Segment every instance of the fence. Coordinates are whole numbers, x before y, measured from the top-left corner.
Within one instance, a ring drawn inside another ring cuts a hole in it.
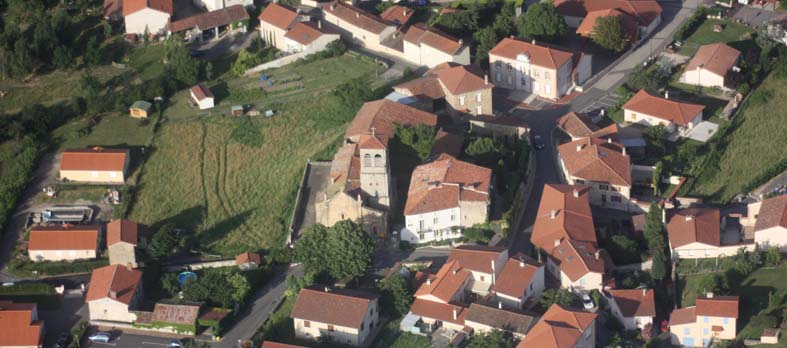
[[[304,188],[307,184],[308,179],[311,168],[311,161],[307,160],[296,197],[295,206],[292,213],[289,228],[289,232],[286,241],[286,246],[292,244],[293,235],[296,230],[296,225],[300,224],[296,220],[298,216],[302,216],[306,207],[304,205],[304,198],[303,196]]]

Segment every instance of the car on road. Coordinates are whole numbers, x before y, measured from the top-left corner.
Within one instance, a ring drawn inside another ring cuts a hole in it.
[[[98,332],[88,337],[88,338],[91,342],[108,343],[112,340],[112,335],[108,332]]]
[[[67,332],[62,332],[56,341],[55,348],[66,348],[70,342],[71,340],[72,335],[71,334]]]
[[[167,346],[167,348],[189,348],[195,346],[194,341],[192,338],[183,338],[179,340],[171,340]]]
[[[584,308],[588,310],[594,309],[595,305],[592,299],[589,295],[588,293],[582,293],[581,296],[581,300]]]
[[[533,144],[535,148],[535,149],[540,150],[544,148],[545,146],[544,142],[540,135],[535,135],[533,138]]]

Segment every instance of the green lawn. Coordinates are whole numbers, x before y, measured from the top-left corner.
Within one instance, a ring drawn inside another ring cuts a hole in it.
[[[737,194],[758,183],[758,177],[766,173],[771,168],[787,160],[787,113],[775,111],[787,109],[787,81],[770,76],[753,93],[734,119],[730,123],[728,128],[720,130],[719,134],[710,141],[717,142],[718,156],[697,171],[683,192],[687,192],[690,196],[704,197],[711,202],[728,202]]]
[[[399,331],[399,325],[400,321],[396,320],[388,323],[378,336],[373,346],[375,348],[427,348],[431,347],[431,340],[427,337]]]
[[[688,56],[693,56],[701,45],[721,42],[729,45],[739,50],[744,51],[748,48],[756,46],[751,36],[753,30],[748,27],[726,19],[716,20],[718,19],[708,19],[703,22],[691,36],[683,42],[683,46],[679,49],[678,53]],[[713,31],[715,24],[720,24],[724,27],[721,32],[717,33]]]
[[[143,223],[154,225],[173,221],[183,229],[197,234],[202,250],[229,255],[245,250],[280,246],[287,232],[295,197],[306,160],[333,144],[345,130],[345,125],[352,118],[337,114],[336,98],[325,96],[329,88],[348,79],[373,73],[378,66],[371,62],[348,56],[342,56],[297,67],[273,71],[272,76],[297,75],[304,86],[299,92],[280,97],[269,94],[262,100],[246,102],[261,105],[269,105],[279,113],[271,118],[198,117],[185,103],[182,93],[175,97],[170,109],[164,110],[167,121],[158,131],[152,153],[147,160],[130,217]],[[243,133],[262,143],[257,146],[240,141],[234,134]],[[226,82],[230,87],[252,82],[249,77]]]

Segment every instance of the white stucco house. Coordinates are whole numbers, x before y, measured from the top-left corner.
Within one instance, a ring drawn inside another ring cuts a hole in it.
[[[608,290],[610,301],[611,312],[623,325],[626,330],[646,330],[652,327],[654,318],[656,314],[654,290],[650,289],[631,289],[627,290]]]
[[[756,202],[748,205],[748,215],[747,219],[754,230],[754,236],[755,242],[759,250],[766,250],[771,247],[778,247],[780,251],[787,252],[787,195],[781,195]]]
[[[173,13],[173,0],[124,0],[122,6],[122,11],[125,23],[125,29],[127,34],[135,34],[142,35],[146,33],[153,35],[165,34],[167,31],[167,26]]]
[[[741,59],[741,52],[723,43],[715,43],[701,46],[697,52],[688,64],[680,78],[680,82],[692,85],[707,87],[717,87],[723,89],[727,89],[734,88],[734,74],[741,71],[738,65]]]
[[[627,122],[640,124],[646,126],[654,126],[661,125],[671,132],[677,131],[682,135],[686,134],[703,120],[703,115],[704,105],[689,103],[670,99],[667,92],[663,98],[654,96],[643,90],[641,90],[623,105],[624,115],[624,120]]]
[[[88,306],[91,323],[101,323],[105,325],[115,322],[124,323],[133,323],[138,317],[133,311],[143,298],[142,279],[142,272],[134,270],[122,265],[111,265],[93,270],[85,300]]]
[[[355,346],[362,346],[372,339],[371,333],[378,332],[374,329],[380,324],[379,318],[380,309],[378,296],[367,292],[344,289],[334,289],[326,286],[321,288],[316,286],[302,289],[299,294],[291,313],[296,337],[304,339],[317,340],[324,336],[329,337],[333,342]]]
[[[215,98],[209,88],[202,84],[197,84],[190,89],[190,95],[191,99],[197,106],[200,110],[209,109],[214,107],[214,102]]]

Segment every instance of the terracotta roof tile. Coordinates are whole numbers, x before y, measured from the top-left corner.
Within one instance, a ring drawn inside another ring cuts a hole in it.
[[[379,34],[389,27],[396,27],[396,24],[385,20],[377,16],[362,10],[358,8],[340,1],[338,1],[322,8],[324,12],[329,13],[356,27],[375,34]]]
[[[547,184],[544,187],[537,215],[531,236],[531,242],[536,246],[549,253],[554,249],[556,240],[570,239],[578,241],[597,242],[593,219],[588,199],[589,190],[588,186]]]
[[[478,323],[500,330],[523,335],[527,334],[536,322],[536,317],[523,313],[486,306],[476,303],[472,303],[468,309],[465,318],[465,322],[473,322]]]
[[[405,82],[394,87],[397,90],[406,90],[412,97],[425,97],[431,99],[439,99],[445,97],[445,93],[439,81],[434,75],[430,75]]]
[[[591,242],[579,241],[568,239],[564,239],[558,246],[554,248],[550,254],[556,261],[560,268],[561,272],[565,273],[571,281],[577,281],[588,273],[598,273],[604,275],[606,266],[605,263],[605,258],[601,256],[601,252],[596,244]]]
[[[159,322],[186,325],[193,325],[197,320],[200,309],[199,305],[164,303],[159,302],[155,304],[151,319],[155,322]]]
[[[502,256],[507,254],[507,249],[503,247],[474,245],[462,245],[451,250],[448,259],[449,262],[454,260],[458,261],[461,266],[475,272],[490,273],[488,274],[495,273],[492,268],[492,262],[497,260]]]
[[[289,30],[297,19],[298,15],[295,9],[288,6],[275,3],[271,3],[265,7],[258,17],[261,22],[265,22],[284,30]]]
[[[124,242],[136,246],[138,243],[138,239],[141,225],[133,221],[116,219],[107,224],[107,246],[110,246],[120,242]]]
[[[697,242],[713,246],[720,246],[721,222],[721,218],[720,211],[715,208],[695,208],[682,209],[672,213],[668,213],[667,222],[666,226],[671,247],[676,248]]]
[[[739,296],[714,296],[711,298],[703,297],[696,298],[696,315],[701,316],[736,318],[739,317]]]
[[[90,149],[78,149],[66,150],[62,152],[60,166],[60,170],[71,171],[124,171],[128,158],[130,152],[126,149],[108,149],[99,147],[95,147]]]
[[[419,287],[414,296],[417,298],[425,297],[430,295],[446,303],[451,301],[451,300],[457,292],[461,291],[472,274],[468,269],[463,268],[457,261],[450,261],[441,267],[437,274],[433,277],[426,277],[425,281]]]
[[[571,176],[590,181],[628,187],[632,186],[630,158],[623,154],[623,146],[613,142],[591,137],[585,137],[559,146],[558,151],[567,171]]]
[[[692,306],[673,310],[670,316],[669,324],[670,326],[696,323],[696,307]]]
[[[434,73],[442,84],[451,94],[455,95],[487,89],[491,89],[495,86],[483,77],[483,73],[479,67],[472,65],[470,66],[459,66],[448,68],[438,70]]]
[[[489,53],[490,57],[495,56],[503,57],[515,61],[520,54],[527,56],[531,63],[535,65],[552,69],[556,69],[571,61],[574,54],[564,51],[552,48],[546,46],[512,38],[505,38],[496,45]]]
[[[531,258],[522,254],[518,254],[508,259],[502,270],[497,277],[494,285],[492,286],[491,291],[520,299],[524,295],[529,285],[537,273],[543,266]]]
[[[642,290],[644,289],[633,289],[629,290],[609,290],[612,299],[617,305],[624,317],[633,317],[637,316],[644,317],[652,317],[656,315],[654,293],[653,289]]]
[[[558,128],[559,128],[573,138],[590,136],[595,132],[599,130],[598,126],[594,124],[586,114],[582,113],[569,112],[558,119],[557,122]]]
[[[741,55],[740,51],[722,43],[715,43],[701,46],[694,56],[689,62],[684,71],[689,71],[701,68],[723,77],[728,73],[737,62]]]
[[[208,98],[214,98],[214,96],[210,90],[209,88],[202,84],[198,84],[194,86],[189,90],[194,94],[198,101],[200,101],[204,100]]]
[[[292,345],[281,343],[269,341],[265,341],[261,344],[261,348],[308,348],[308,347]]]
[[[123,16],[125,17],[142,10],[146,8],[152,9],[172,15],[173,13],[173,0],[122,0],[122,8]]]
[[[397,5],[395,5],[388,8],[380,14],[380,17],[385,20],[401,25],[407,24],[412,17],[415,11],[409,8]]]
[[[460,325],[464,325],[465,317],[467,313],[466,308],[457,305],[440,303],[416,298],[411,306],[410,312],[415,315]],[[454,311],[456,311],[456,318],[454,318]]]
[[[398,124],[406,126],[415,126],[422,124],[429,126],[436,126],[437,122],[437,116],[433,114],[403,104],[388,100],[384,99],[365,103],[356,114],[356,115],[345,134],[345,138],[351,138],[370,133],[371,128],[375,128],[375,135],[377,135],[387,144],[388,139],[394,136],[394,124]]]
[[[111,265],[104,267],[94,269],[91,275],[89,286],[85,301],[88,302],[105,298],[109,298],[128,305],[130,304],[139,285],[142,277],[142,272],[128,268],[121,265]]]
[[[378,296],[366,292],[343,289],[330,289],[326,293],[323,288],[312,287],[302,289],[299,294],[292,310],[291,317],[306,320],[352,328],[359,328],[361,325],[370,306],[377,300]]]
[[[249,252],[245,252],[247,253],[243,253],[236,256],[236,265],[240,265],[248,263],[252,263],[257,265],[261,265],[262,263],[262,258],[260,254],[259,253]]]
[[[359,136],[359,141],[358,143],[359,149],[377,149],[382,150],[387,148],[386,144],[380,139],[380,136],[376,135],[367,134],[363,134]]]
[[[37,250],[98,250],[98,238],[101,225],[80,225],[78,226],[70,226],[34,227],[31,229],[29,237],[28,250],[32,251]]]
[[[464,46],[462,40],[453,37],[435,28],[426,26],[422,22],[411,26],[405,34],[404,40],[411,43],[425,45],[448,54],[455,54]]]
[[[455,157],[461,155],[464,141],[464,135],[447,132],[440,129],[436,135],[435,142],[432,147],[430,157],[439,157],[440,155],[445,154]]]
[[[587,37],[592,37],[595,30],[596,24],[599,18],[612,17],[616,17],[620,19],[622,29],[628,36],[628,43],[636,43],[638,39],[639,29],[636,19],[629,15],[616,9],[604,9],[602,10],[592,11],[587,14],[576,31],[577,34]]]
[[[658,2],[653,0],[557,0],[554,2],[557,12],[564,16],[585,17],[590,12],[609,9],[617,9],[635,18],[641,26],[648,26],[661,15],[662,9]]]
[[[0,332],[0,347],[32,347],[41,346],[43,342],[43,321],[39,320],[33,320],[33,312],[37,312],[36,304],[32,303],[16,303],[9,301],[0,300]]]
[[[443,154],[436,161],[418,166],[413,172],[404,211],[404,215],[413,215],[420,214],[458,207],[461,201],[478,201],[489,202],[489,191],[492,173],[491,169],[482,167],[466,162],[461,161],[447,154]]]
[[[641,90],[623,105],[623,109],[632,111],[660,118],[683,126],[687,125],[705,109],[703,105],[687,103],[674,100],[661,98],[651,95],[644,90]]]
[[[235,5],[209,12],[196,15],[189,17],[170,23],[170,30],[176,33],[192,29],[198,27],[202,29],[214,28],[231,24],[237,21],[248,20],[249,16],[243,5]]]
[[[525,338],[518,344],[517,348],[528,348],[532,347],[547,348],[574,348],[582,334],[591,327],[595,322],[597,315],[592,313],[571,310],[560,305],[554,304],[547,311],[531,330]]]
[[[787,228],[787,194],[778,196],[763,200],[758,214],[756,219],[755,228],[755,232],[773,227],[779,226]]]
[[[312,22],[298,22],[285,34],[285,38],[287,38],[297,42],[303,45],[308,45],[320,37],[324,34],[328,33],[328,30],[322,29],[317,25]]]

